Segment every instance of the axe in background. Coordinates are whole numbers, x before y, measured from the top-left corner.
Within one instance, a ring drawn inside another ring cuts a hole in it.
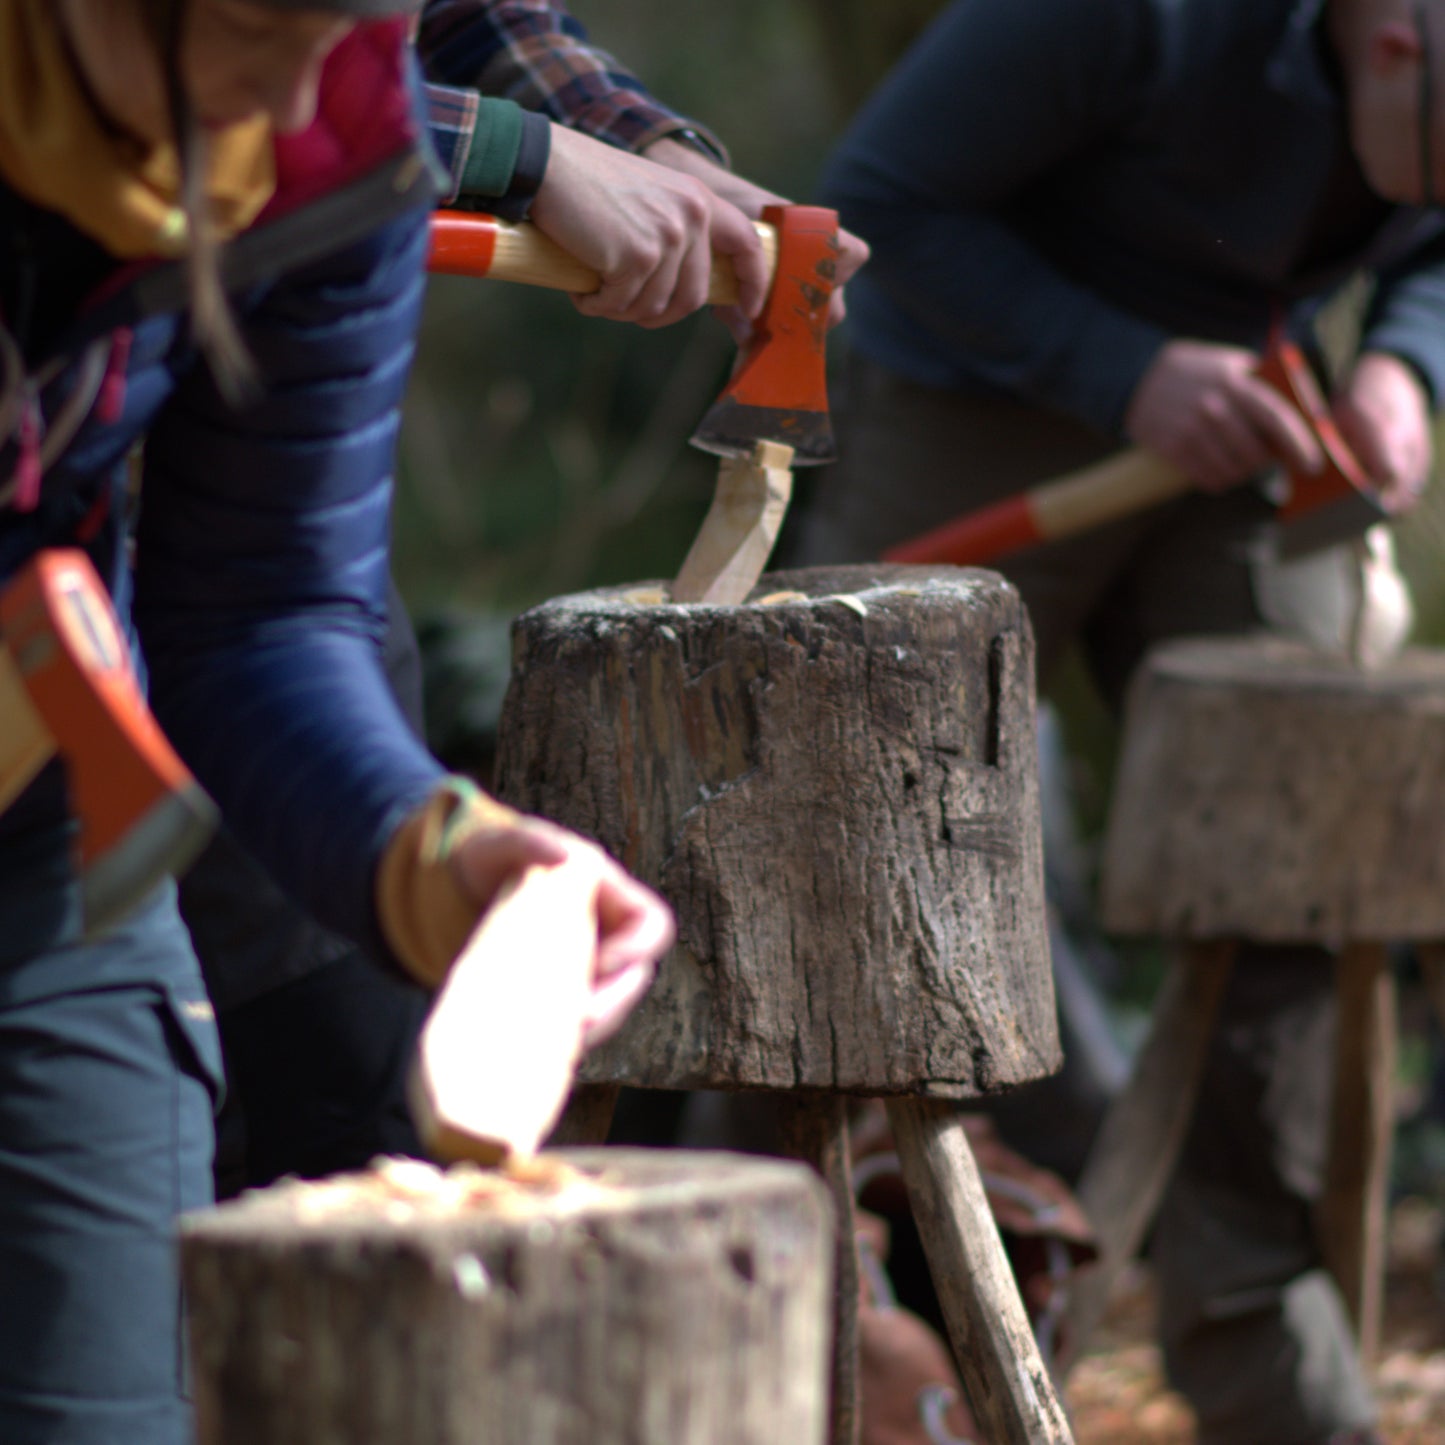
[[[884,551],[885,561],[961,565],[984,565],[1044,542],[1067,538],[1181,496],[1193,488],[1184,472],[1151,452],[1135,448],[960,517]],[[1304,356],[1295,344],[1275,335],[1256,372],[1298,410],[1322,449],[1323,467],[1317,474],[1289,473],[1290,495],[1279,511],[1273,527],[1278,556],[1293,558],[1350,539],[1389,515],[1364,470],[1338,431]]]
[[[789,205],[767,207],[757,228],[769,263],[770,282],[767,300],[727,385],[690,440],[694,446],[723,456],[714,502],[670,593],[673,602],[740,603],[752,588],[775,542],[791,495],[791,466],[831,462],[835,454],[828,408],[825,366],[826,319],[837,273],[837,213],[821,208]],[[587,295],[600,288],[600,277],[530,225],[508,223],[480,213],[441,211],[432,216],[430,270],[434,273],[500,279]],[[709,291],[711,304],[732,304],[737,300],[737,279],[727,258],[715,256]]]

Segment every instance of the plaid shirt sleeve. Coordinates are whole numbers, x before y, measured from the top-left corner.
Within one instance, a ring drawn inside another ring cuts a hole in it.
[[[636,78],[607,53],[589,45],[585,29],[558,0],[430,0],[424,7],[417,44],[429,79],[450,86],[472,87],[490,97],[505,97],[620,148],[638,152],[659,138],[680,133],[726,165],[727,152],[712,133],[657,101]]]
[[[449,204],[457,199],[474,135],[481,99],[477,92],[428,83],[425,88],[428,128],[434,151],[449,179],[439,200],[443,204]]]

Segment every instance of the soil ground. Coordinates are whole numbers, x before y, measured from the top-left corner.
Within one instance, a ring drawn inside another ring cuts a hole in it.
[[[1382,1347],[1374,1376],[1381,1409],[1381,1432],[1388,1445],[1445,1445],[1445,1285],[1441,1239],[1445,1210],[1440,1202],[1407,1197],[1392,1209],[1389,1266]],[[1157,1348],[1152,1343],[1153,1302],[1147,1271],[1131,1278],[1115,1303],[1094,1347],[1073,1372],[1067,1391],[1078,1445],[1194,1445],[1196,1437],[1191,1410],[1163,1382]]]

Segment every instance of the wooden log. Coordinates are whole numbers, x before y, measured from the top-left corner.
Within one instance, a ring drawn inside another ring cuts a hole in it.
[[[826,1192],[809,1169],[782,1161],[665,1151],[605,1150],[548,1155],[576,1167],[528,1188],[464,1166],[445,1175],[407,1160],[384,1189],[373,1176],[347,1176],[317,1185],[286,1184],[183,1221],[180,1251],[190,1308],[200,1445],[622,1445],[823,1445],[833,1233]]]
[[[1413,651],[1370,672],[1281,638],[1192,639],[1158,648],[1141,666],[1129,696],[1126,736],[1105,845],[1102,906],[1105,925],[1116,932],[1192,938],[1237,938],[1327,944],[1445,937],[1445,893],[1437,876],[1445,843],[1445,651]]]
[[[1229,941],[1184,945],[1155,1002],[1148,1036],[1122,1093],[1113,1102],[1092,1145],[1076,1194],[1095,1231],[1099,1257],[1079,1270],[1070,1286],[1059,1368],[1066,1370],[1077,1361],[1108,1306],[1111,1290],[1121,1271],[1137,1254],[1172,1175],[1193,1115],[1203,1071],[1219,1010],[1233,967],[1237,945]]]
[[[501,721],[497,790],[508,801],[592,835],[669,899],[678,914],[679,942],[624,1032],[583,1062],[584,1080],[677,1088],[759,1088],[971,1097],[1049,1074],[1060,1057],[1044,923],[1030,629],[1016,592],[992,572],[877,566],[776,573],[759,583],[759,600],[733,607],[640,604],[619,588],[559,599],[524,614],[515,625],[513,677]]]
[[[958,1110],[947,1102],[902,1098],[890,1100],[888,1107],[903,1175],[969,1402],[989,1441],[1002,1445],[1071,1445],[1072,1434],[1030,1327]]]
[[[1338,1009],[1333,1106],[1325,1189],[1317,1211],[1322,1252],[1338,1283],[1355,1324],[1363,1359],[1370,1361],[1378,1349],[1382,1318],[1396,1055],[1396,996],[1386,948],[1378,945],[1358,945],[1343,951],[1336,964]]]

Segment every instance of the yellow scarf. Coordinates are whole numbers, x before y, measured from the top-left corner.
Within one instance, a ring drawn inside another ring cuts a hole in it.
[[[187,245],[185,216],[178,206],[180,169],[176,147],[166,144],[145,152],[140,145],[105,128],[78,79],[51,0],[0,0],[0,175],[30,201],[62,215],[120,259],[183,255]],[[275,184],[273,145],[268,118],[259,116],[207,138],[207,188],[214,223],[221,237],[232,236],[252,222],[271,197]]]

